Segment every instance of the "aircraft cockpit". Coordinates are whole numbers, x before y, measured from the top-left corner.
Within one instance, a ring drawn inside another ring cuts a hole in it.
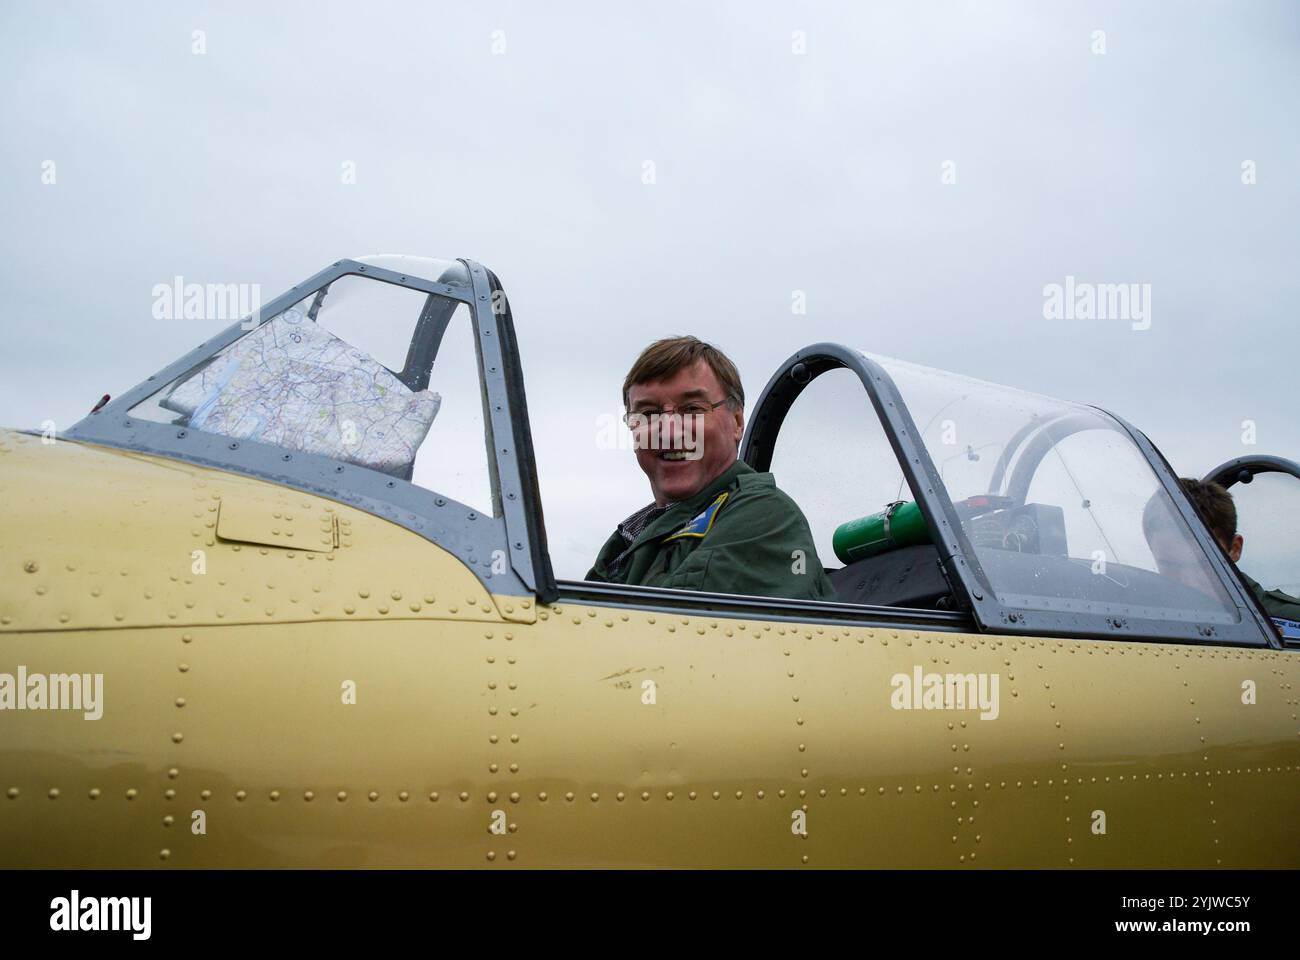
[[[551,602],[557,597],[865,622],[912,622],[1004,634],[1100,637],[1277,646],[1274,627],[1183,494],[1170,467],[1142,433],[1107,412],[827,343],[802,349],[778,368],[752,411],[739,455],[757,470],[768,470],[803,510],[838,596],[834,601],[801,601],[555,580],[550,564],[522,373],[509,306],[496,276],[475,262],[379,255],[337,262],[198,347],[75,425],[68,438],[151,453],[245,474],[335,499],[396,523],[454,553],[492,593]],[[1294,546],[1258,552],[1270,587],[1292,583]],[[239,539],[224,507],[213,535]]]

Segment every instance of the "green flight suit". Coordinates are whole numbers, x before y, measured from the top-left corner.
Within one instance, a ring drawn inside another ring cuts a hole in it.
[[[695,496],[674,504],[647,525],[630,545],[618,529],[603,545],[587,580],[744,595],[836,601],[836,591],[819,561],[807,521],[793,500],[777,488],[771,473],[759,473],[739,459]]]
[[[1270,617],[1290,620],[1300,622],[1300,601],[1279,590],[1265,591],[1259,583],[1242,572],[1242,577],[1265,611]]]

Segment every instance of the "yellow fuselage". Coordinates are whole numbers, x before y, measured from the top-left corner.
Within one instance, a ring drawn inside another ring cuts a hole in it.
[[[679,614],[492,595],[454,556],[410,531],[345,505],[258,480],[150,456],[0,431],[0,559],[0,673],[102,675],[102,718],[67,709],[0,710],[0,867],[551,867],[555,866],[928,867],[1300,867],[1300,739],[1293,653],[1232,647],[1022,638]],[[894,709],[890,677],[923,672],[999,675],[1002,699],[996,720],[973,710]]]

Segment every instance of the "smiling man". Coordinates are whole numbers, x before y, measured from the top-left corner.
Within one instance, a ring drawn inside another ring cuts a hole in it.
[[[713,346],[690,336],[657,340],[641,353],[623,383],[623,398],[638,464],[649,480],[654,501],[623,521],[602,547],[587,580],[747,595],[835,601],[836,593],[818,559],[807,522],[795,502],[776,487],[772,474],[757,472],[736,457],[743,430],[744,393],[739,376],[731,361]]]

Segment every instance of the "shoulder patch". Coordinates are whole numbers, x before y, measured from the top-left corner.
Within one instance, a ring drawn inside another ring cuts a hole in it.
[[[664,542],[683,537],[696,537],[703,538],[711,528],[719,511],[729,496],[729,491],[724,491],[699,514],[682,527],[670,535],[664,538]]]

